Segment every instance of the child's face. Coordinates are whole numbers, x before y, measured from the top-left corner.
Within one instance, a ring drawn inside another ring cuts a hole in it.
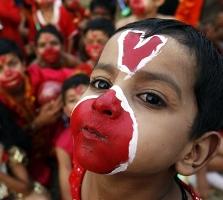
[[[109,39],[107,35],[102,31],[98,30],[89,30],[86,34],[84,40],[84,42],[85,50],[88,56],[94,61],[98,60],[99,56],[100,56],[101,52],[103,49],[105,44],[108,40]]]
[[[50,33],[42,33],[39,38],[37,42],[37,50],[36,48],[37,57],[41,60],[42,60],[48,64],[53,64],[57,63],[60,59],[62,48],[62,46],[58,38],[52,34]]]
[[[77,87],[68,89],[65,94],[65,98],[64,113],[69,117],[73,109],[76,104],[80,99],[80,98],[87,88],[87,86],[82,84],[78,86]]]
[[[5,90],[11,90],[16,89],[16,88],[21,86],[22,83],[23,85],[24,80],[25,68],[23,64],[18,57],[11,53],[3,55],[0,55],[0,87],[1,87]]]
[[[157,0],[130,0],[129,3],[133,13],[138,16],[143,16],[154,12],[155,9],[156,11],[156,6],[155,1]]]
[[[91,76],[91,82],[90,86],[84,95],[85,96],[73,111],[71,119],[71,125],[75,143],[74,147],[75,157],[85,169],[98,173],[116,173],[122,171],[133,173],[145,174],[157,173],[171,168],[178,160],[185,146],[189,141],[189,135],[197,110],[195,97],[193,91],[194,79],[193,58],[185,48],[172,38],[164,36],[155,36],[146,40],[142,40],[139,36],[143,33],[135,31],[125,31],[115,35],[108,41],[94,70]]]

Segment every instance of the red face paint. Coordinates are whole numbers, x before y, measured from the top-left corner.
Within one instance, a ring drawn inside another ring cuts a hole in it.
[[[43,52],[42,57],[44,61],[48,64],[57,64],[55,63],[59,62],[60,56],[60,51],[58,49],[54,48],[50,48],[52,47],[48,48]]]
[[[0,79],[0,83],[1,87],[5,89],[5,90],[9,90],[14,89],[21,85],[24,81],[24,79],[20,72],[13,70],[9,69],[4,71],[4,76]]]
[[[142,16],[146,14],[146,8],[145,1],[143,0],[130,0],[130,6],[132,10],[133,13],[137,16]]]
[[[52,101],[50,100],[54,100],[60,95],[61,91],[62,85],[60,82],[52,81],[47,81],[43,83],[40,87],[38,91],[38,102],[41,106],[42,105],[46,103]]]
[[[121,58],[119,65],[123,66],[123,65],[127,67],[130,72],[135,72],[139,69],[137,68],[144,66],[154,55],[158,53],[160,48],[161,44],[164,45],[165,43],[161,38],[162,36],[155,35],[149,38],[145,39],[142,38],[143,33],[141,32],[137,32],[129,31],[124,37],[123,42],[121,39],[119,42],[122,48],[118,50],[121,51],[122,55],[119,59]]]
[[[71,126],[72,132],[74,139],[74,158],[86,169],[98,173],[109,173],[119,166],[121,164],[129,160],[129,144],[133,134],[133,122],[129,113],[124,110],[121,105],[121,101],[116,97],[116,93],[114,90],[110,90],[105,93],[97,98],[91,98],[81,102],[77,106],[72,113],[71,118]]]
[[[91,59],[94,61],[97,61],[98,59],[99,58],[104,46],[100,44],[88,44],[85,46],[85,50],[87,54],[90,58]]]
[[[6,56],[2,55],[1,57],[0,55],[0,65],[4,65],[5,64],[7,59]]]

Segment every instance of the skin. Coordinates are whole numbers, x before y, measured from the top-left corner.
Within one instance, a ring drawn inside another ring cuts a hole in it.
[[[84,96],[99,95],[106,94],[113,85],[118,85],[124,92],[130,106],[133,110],[138,124],[138,145],[135,158],[126,171],[110,176],[97,174],[87,171],[83,179],[81,194],[83,200],[90,199],[127,199],[131,200],[140,199],[162,199],[166,200],[181,199],[181,193],[173,178],[177,171],[185,175],[192,174],[206,163],[209,158],[209,148],[211,142],[217,140],[212,144],[217,148],[219,140],[215,133],[210,133],[194,141],[189,141],[189,135],[197,110],[195,96],[193,92],[193,86],[195,81],[194,60],[193,56],[189,54],[187,49],[172,38],[168,37],[168,41],[162,49],[161,53],[155,57],[142,68],[136,72],[131,78],[125,79],[127,73],[120,71],[117,67],[117,59],[119,54],[117,41],[121,33],[118,33],[112,37],[106,45],[96,66],[91,76],[91,83]],[[94,143],[90,143],[85,147],[91,149],[94,154]],[[176,137],[180,139],[176,143]],[[192,198],[188,194],[188,200]],[[178,59],[179,55],[181,59]]]
[[[89,63],[90,62],[94,65],[98,59],[102,50],[109,38],[103,31],[97,30],[89,30],[85,35],[83,42],[85,47],[85,50],[90,59]],[[89,46],[94,47],[94,46],[98,47],[94,50],[91,50],[91,51],[89,56],[89,52],[86,51],[88,48],[89,50]]]
[[[6,54],[0,56],[0,80],[1,88],[4,90],[6,90],[11,93],[21,88],[24,83],[24,73],[25,69],[22,62],[13,54]]]

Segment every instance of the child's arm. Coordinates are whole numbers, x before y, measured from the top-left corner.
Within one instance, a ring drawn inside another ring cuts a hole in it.
[[[58,147],[56,147],[56,154],[58,162],[59,172],[59,181],[61,193],[61,198],[64,200],[70,200],[72,199],[71,194],[71,192],[69,184],[69,177],[72,169],[71,162],[69,155],[62,149]]]

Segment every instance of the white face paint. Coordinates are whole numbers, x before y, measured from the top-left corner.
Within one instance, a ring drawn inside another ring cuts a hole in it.
[[[119,86],[115,85],[110,88],[115,91],[116,95],[117,98],[121,101],[121,105],[124,110],[129,113],[133,123],[132,125],[133,127],[133,132],[131,141],[129,143],[129,160],[124,163],[120,164],[120,166],[119,166],[107,175],[112,175],[117,173],[120,172],[125,171],[130,164],[131,164],[135,157],[137,148],[138,132],[138,127],[137,123],[136,118],[132,109],[129,104],[127,99],[124,94],[122,90]]]
[[[119,69],[124,72],[127,73],[127,77],[131,77],[137,71],[143,67],[161,52],[161,48],[165,45],[168,39],[166,37],[159,35],[154,35],[145,39],[144,40],[145,33],[144,31],[134,30],[126,30],[119,35],[118,42],[119,53],[118,56],[118,62],[117,64]],[[127,59],[129,63],[125,63],[124,60]]]

